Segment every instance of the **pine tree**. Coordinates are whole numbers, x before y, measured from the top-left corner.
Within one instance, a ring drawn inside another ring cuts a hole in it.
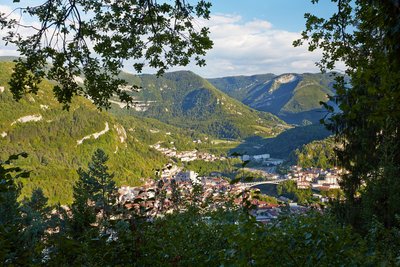
[[[80,176],[79,181],[75,184],[73,193],[74,201],[71,207],[71,209],[73,216],[69,223],[70,229],[69,229],[71,234],[74,239],[78,239],[87,233],[92,227],[92,226],[96,221],[96,216],[94,207],[91,203],[90,196],[90,187],[86,178],[86,176]],[[82,169],[79,169],[78,171],[78,172]]]
[[[81,226],[83,227],[93,223],[93,213],[95,210],[100,212],[100,224],[103,224],[107,222],[112,212],[112,209],[115,204],[116,197],[115,193],[116,193],[115,181],[113,180],[114,174],[109,174],[106,162],[108,161],[108,157],[103,150],[97,149],[94,153],[92,160],[88,165],[88,170],[86,171],[80,168],[78,171],[79,176],[79,180],[74,189],[74,198],[73,211],[82,216]]]
[[[50,215],[51,213],[51,208],[47,204],[47,199],[43,193],[42,189],[38,188],[32,192],[31,198],[26,198],[22,201],[20,209],[22,214],[22,222],[23,230],[21,233],[22,236],[21,243],[25,251],[29,251],[31,260],[35,264],[41,263],[43,256],[42,252],[45,246],[46,230],[54,228],[54,217]]]
[[[18,201],[22,186],[18,179],[21,177],[29,177],[29,172],[24,171],[18,167],[13,166],[12,162],[21,156],[27,158],[27,153],[21,153],[16,155],[12,155],[5,161],[0,161],[0,261],[2,264],[19,265],[28,265],[31,261],[29,249],[24,245],[25,241],[23,236],[24,230],[22,220],[20,203]]]

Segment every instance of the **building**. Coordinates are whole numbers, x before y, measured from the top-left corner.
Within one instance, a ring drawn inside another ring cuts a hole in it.
[[[201,180],[197,179],[199,174],[193,171],[186,171],[184,172],[180,172],[176,174],[174,178],[176,182],[188,182],[197,183],[201,183]]]
[[[253,157],[255,161],[262,161],[266,160],[270,158],[270,154],[262,154],[258,155],[254,155]]]

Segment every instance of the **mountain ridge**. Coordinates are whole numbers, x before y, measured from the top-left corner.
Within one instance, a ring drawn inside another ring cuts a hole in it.
[[[229,138],[238,139],[253,135],[273,136],[277,134],[288,127],[284,122],[272,114],[265,112],[260,112],[246,106],[238,100],[234,99],[217,89],[209,82],[195,73],[188,71],[167,72],[161,77],[146,74],[138,75],[132,75],[125,73],[120,76],[125,79],[131,84],[135,84],[143,87],[140,92],[132,94],[136,101],[143,103],[148,103],[147,108],[142,111],[132,112],[141,116],[155,118],[169,124],[215,136],[221,138]]]
[[[221,90],[256,110],[270,112],[286,122],[293,124],[303,124],[305,120],[316,124],[323,116],[324,110],[320,105],[320,101],[324,102],[329,101],[328,95],[335,95],[333,87],[334,79],[335,74],[331,73],[324,74],[316,73],[305,73],[301,74],[295,73],[287,73],[279,75],[270,74],[251,76],[238,76],[241,83],[238,83],[236,77],[232,76],[213,79],[208,80]],[[257,79],[254,77],[262,77]]]

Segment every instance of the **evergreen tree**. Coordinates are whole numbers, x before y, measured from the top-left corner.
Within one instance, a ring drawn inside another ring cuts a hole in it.
[[[70,221],[70,231],[71,235],[74,239],[78,239],[83,236],[92,229],[92,225],[96,222],[96,216],[95,209],[91,202],[91,196],[89,184],[89,181],[87,181],[86,176],[82,176],[80,175],[79,179],[76,183],[74,187],[73,192],[74,201],[72,204],[71,209],[73,217]]]
[[[105,256],[110,248],[106,237],[107,230],[111,229],[110,220],[110,215],[112,214],[115,202],[115,183],[113,180],[113,174],[108,174],[108,168],[106,165],[108,157],[103,150],[97,149],[93,155],[91,161],[88,165],[88,170],[78,169],[79,178],[74,187],[73,194],[74,200],[71,206],[71,213],[59,211],[66,220],[60,222],[60,232],[52,236],[51,244],[53,245],[53,252],[50,258],[49,264],[57,266],[62,265],[83,265],[88,266],[101,265],[101,261],[107,261]],[[61,227],[64,222],[66,227]]]
[[[97,149],[92,156],[92,160],[88,165],[88,170],[78,169],[79,179],[78,183],[74,188],[74,196],[75,200],[73,206],[82,214],[91,213],[93,208],[94,208],[100,212],[101,223],[106,223],[112,212],[112,207],[114,206],[116,199],[116,190],[115,181],[113,180],[114,174],[109,174],[106,162],[108,161],[108,157],[103,150]]]
[[[55,219],[51,214],[51,208],[47,204],[48,199],[44,195],[42,189],[38,188],[32,192],[31,198],[26,198],[22,201],[20,210],[21,210],[23,230],[22,233],[22,244],[25,251],[29,251],[32,263],[37,264],[41,263],[43,257],[42,250],[45,248],[46,230],[51,230],[56,228]]]
[[[29,177],[29,172],[24,171],[18,167],[15,167],[12,162],[20,157],[27,157],[27,153],[21,153],[16,155],[11,155],[7,160],[3,161],[0,160],[0,261],[3,265],[7,264],[14,265],[27,265],[31,263],[31,258],[30,251],[33,247],[27,247],[24,238],[24,231],[25,231],[22,219],[20,204],[18,200],[22,186],[18,179],[21,177]]]

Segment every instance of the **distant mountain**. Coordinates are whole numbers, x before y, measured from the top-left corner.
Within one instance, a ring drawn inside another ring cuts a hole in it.
[[[18,57],[12,56],[0,56],[0,62],[11,62],[18,59]]]
[[[133,109],[124,111],[127,113],[136,114],[146,117],[155,118],[163,122],[176,126],[222,138],[229,138],[236,139],[254,135],[267,136],[273,136],[287,128],[287,125],[281,120],[270,113],[257,111],[248,107],[215,88],[211,83],[199,76],[189,71],[181,71],[164,74],[161,78],[153,75],[141,75],[137,76],[124,73],[120,76],[132,84],[140,85],[143,89],[137,93],[132,93],[137,101],[137,106]],[[121,112],[118,107],[124,107],[121,103],[115,102],[115,112]]]
[[[320,101],[328,101],[327,95],[334,95],[333,85],[334,79],[333,74],[314,74],[307,73],[303,74],[285,74],[277,76],[270,74],[250,76],[238,76],[213,79],[209,79],[209,82],[224,92],[256,110],[269,112],[277,116],[286,122],[300,125],[306,122],[317,123],[325,114],[324,110],[321,108]]]
[[[242,76],[235,76],[219,78],[209,79],[207,80],[216,87],[239,101],[243,101],[247,96],[249,92],[254,86],[266,83],[273,79],[277,75],[273,74],[260,74],[262,75]]]

